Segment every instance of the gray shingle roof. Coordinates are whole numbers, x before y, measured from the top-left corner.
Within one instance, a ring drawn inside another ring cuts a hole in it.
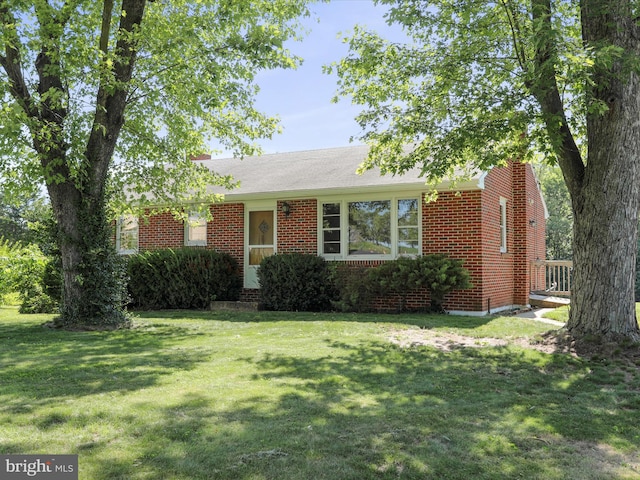
[[[420,169],[416,168],[402,175],[380,175],[379,169],[373,169],[358,175],[356,170],[366,157],[369,146],[350,146],[335,148],[271,154],[251,157],[202,160],[198,162],[220,174],[231,175],[240,183],[240,187],[230,191],[217,191],[225,194],[227,199],[247,197],[252,198],[262,197],[267,198],[276,196],[283,198],[288,196],[315,195],[376,190],[380,191],[413,189],[425,190],[425,181],[420,176]],[[478,177],[474,185],[478,188]]]

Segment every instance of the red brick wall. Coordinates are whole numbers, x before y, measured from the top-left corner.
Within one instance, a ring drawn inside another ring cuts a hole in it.
[[[521,225],[523,234],[519,235],[521,256],[517,264],[518,269],[514,271],[514,280],[516,295],[520,294],[528,299],[528,295],[534,285],[541,284],[540,280],[544,280],[544,272],[538,271],[538,280],[530,276],[537,274],[531,268],[531,262],[545,259],[546,246],[545,241],[546,222],[544,205],[538,193],[538,182],[531,165],[517,164],[513,166],[516,170],[514,177],[514,191],[516,187],[515,181],[519,182],[517,191],[522,191],[521,187],[523,183],[526,191],[523,202],[526,207],[522,209],[523,217]],[[519,271],[526,272],[526,275],[519,275]]]
[[[228,204],[217,204],[210,207],[212,218],[207,225],[207,247],[230,254],[237,258],[241,258],[243,254],[244,234],[244,205],[241,203],[230,203]]]
[[[443,253],[454,259],[460,259],[464,261],[463,266],[470,272],[473,288],[453,292],[446,298],[445,309],[476,311],[482,310],[482,290],[483,286],[482,269],[482,244],[481,201],[482,195],[480,190],[460,192],[440,192],[437,201],[423,204],[422,213],[422,248],[423,254]]]
[[[485,176],[485,188],[482,192],[482,235],[483,239],[482,254],[483,270],[482,274],[483,284],[482,303],[484,311],[514,304],[513,279],[514,251],[514,199],[512,193],[512,166],[501,168],[494,168]],[[500,198],[506,199],[507,239],[506,252],[501,252],[500,209]]]
[[[544,259],[545,253],[545,225],[544,206],[541,199],[536,178],[530,164],[510,163],[508,167],[492,169],[485,178],[485,188],[482,193],[483,197],[483,282],[485,286],[483,293],[483,302],[486,308],[489,304],[493,308],[510,305],[524,305],[529,303],[529,295],[531,283],[530,272],[530,263],[537,258]],[[507,252],[500,252],[500,197],[507,199]]]
[[[212,219],[207,225],[207,244],[206,248],[227,253],[238,260],[241,275],[243,273],[244,267],[244,204],[240,203],[229,203],[225,204],[215,204],[210,207]]]
[[[304,199],[300,200],[291,200],[287,201],[290,207],[290,213],[287,217],[282,211],[282,207],[283,201],[279,201],[277,205],[277,249],[278,253],[292,253],[317,254],[318,250],[318,226],[317,207],[318,203],[316,199]]]
[[[141,251],[167,248],[179,248],[184,246],[184,223],[176,220],[171,213],[165,212],[139,221],[139,248]]]

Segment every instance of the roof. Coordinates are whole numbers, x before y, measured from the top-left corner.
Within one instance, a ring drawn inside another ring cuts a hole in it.
[[[416,167],[402,175],[381,175],[379,169],[375,168],[361,174],[355,173],[367,155],[369,146],[351,146],[335,148],[271,154],[241,158],[227,158],[196,161],[222,175],[232,175],[235,180],[240,182],[240,186],[230,191],[223,190],[219,187],[213,190],[217,193],[224,193],[227,200],[250,198],[276,198],[298,197],[305,195],[341,194],[349,192],[425,190],[425,179],[420,177],[421,169]],[[482,188],[483,174],[479,173],[469,181],[456,184],[456,189],[462,190]],[[448,184],[444,183],[438,189],[446,188]]]

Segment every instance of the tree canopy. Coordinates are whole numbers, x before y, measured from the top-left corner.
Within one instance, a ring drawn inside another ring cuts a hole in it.
[[[547,130],[547,121],[566,122],[584,153],[585,112],[585,95],[591,68],[596,60],[610,61],[614,53],[598,52],[583,47],[580,35],[579,7],[576,2],[556,2],[557,10],[548,16],[533,15],[529,2],[506,0],[496,2],[414,1],[379,0],[374,3],[389,5],[388,23],[400,24],[408,40],[402,43],[387,41],[379,34],[357,25],[348,40],[350,55],[328,68],[339,75],[339,93],[364,107],[357,120],[362,128],[361,139],[374,146],[367,165],[379,164],[386,172],[398,173],[422,162],[428,179],[437,180],[453,173],[454,166],[486,168],[505,163],[507,159],[530,160],[534,152],[543,152],[551,162],[558,159],[556,147],[562,140],[558,132]],[[564,100],[564,119],[560,114],[553,120],[536,99],[535,94],[547,77],[542,70],[551,67],[558,68],[554,77]],[[553,59],[540,60],[545,41],[553,43]],[[590,102],[590,109],[607,108],[595,99]],[[414,145],[415,149],[407,150],[406,145]]]
[[[79,184],[87,173],[90,151],[95,145],[94,137],[108,134],[109,95],[121,88],[125,115],[109,167],[108,190],[122,209],[129,205],[121,194],[127,191],[141,201],[152,199],[154,204],[176,204],[197,192],[202,197],[206,186],[215,183],[229,184],[229,178],[219,178],[189,161],[189,157],[209,150],[205,142],[212,140],[240,155],[258,152],[256,140],[270,136],[278,130],[277,119],[257,111],[253,102],[258,89],[254,81],[258,71],[274,68],[294,68],[302,61],[284,47],[285,40],[298,36],[298,17],[308,14],[304,0],[222,1],[140,1],[38,0],[31,2],[4,0],[0,2],[0,16],[3,26],[0,38],[0,96],[2,100],[0,132],[0,173],[7,183],[25,188],[38,183],[61,182],[66,175]],[[66,171],[62,171],[55,161],[43,164],[37,143],[44,149],[62,149]],[[127,26],[126,21],[141,4],[145,8],[138,23]]]

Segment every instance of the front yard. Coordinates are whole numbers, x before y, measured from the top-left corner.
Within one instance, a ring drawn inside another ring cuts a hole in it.
[[[150,479],[338,479],[626,479],[640,477],[640,372],[636,365],[608,360],[586,360],[562,353],[550,353],[533,348],[549,325],[508,317],[479,318],[415,315],[396,316],[292,313],[156,312],[140,315],[131,331],[70,333],[49,330],[41,326],[51,316],[21,316],[15,308],[0,308],[0,453],[78,453],[81,480]]]

